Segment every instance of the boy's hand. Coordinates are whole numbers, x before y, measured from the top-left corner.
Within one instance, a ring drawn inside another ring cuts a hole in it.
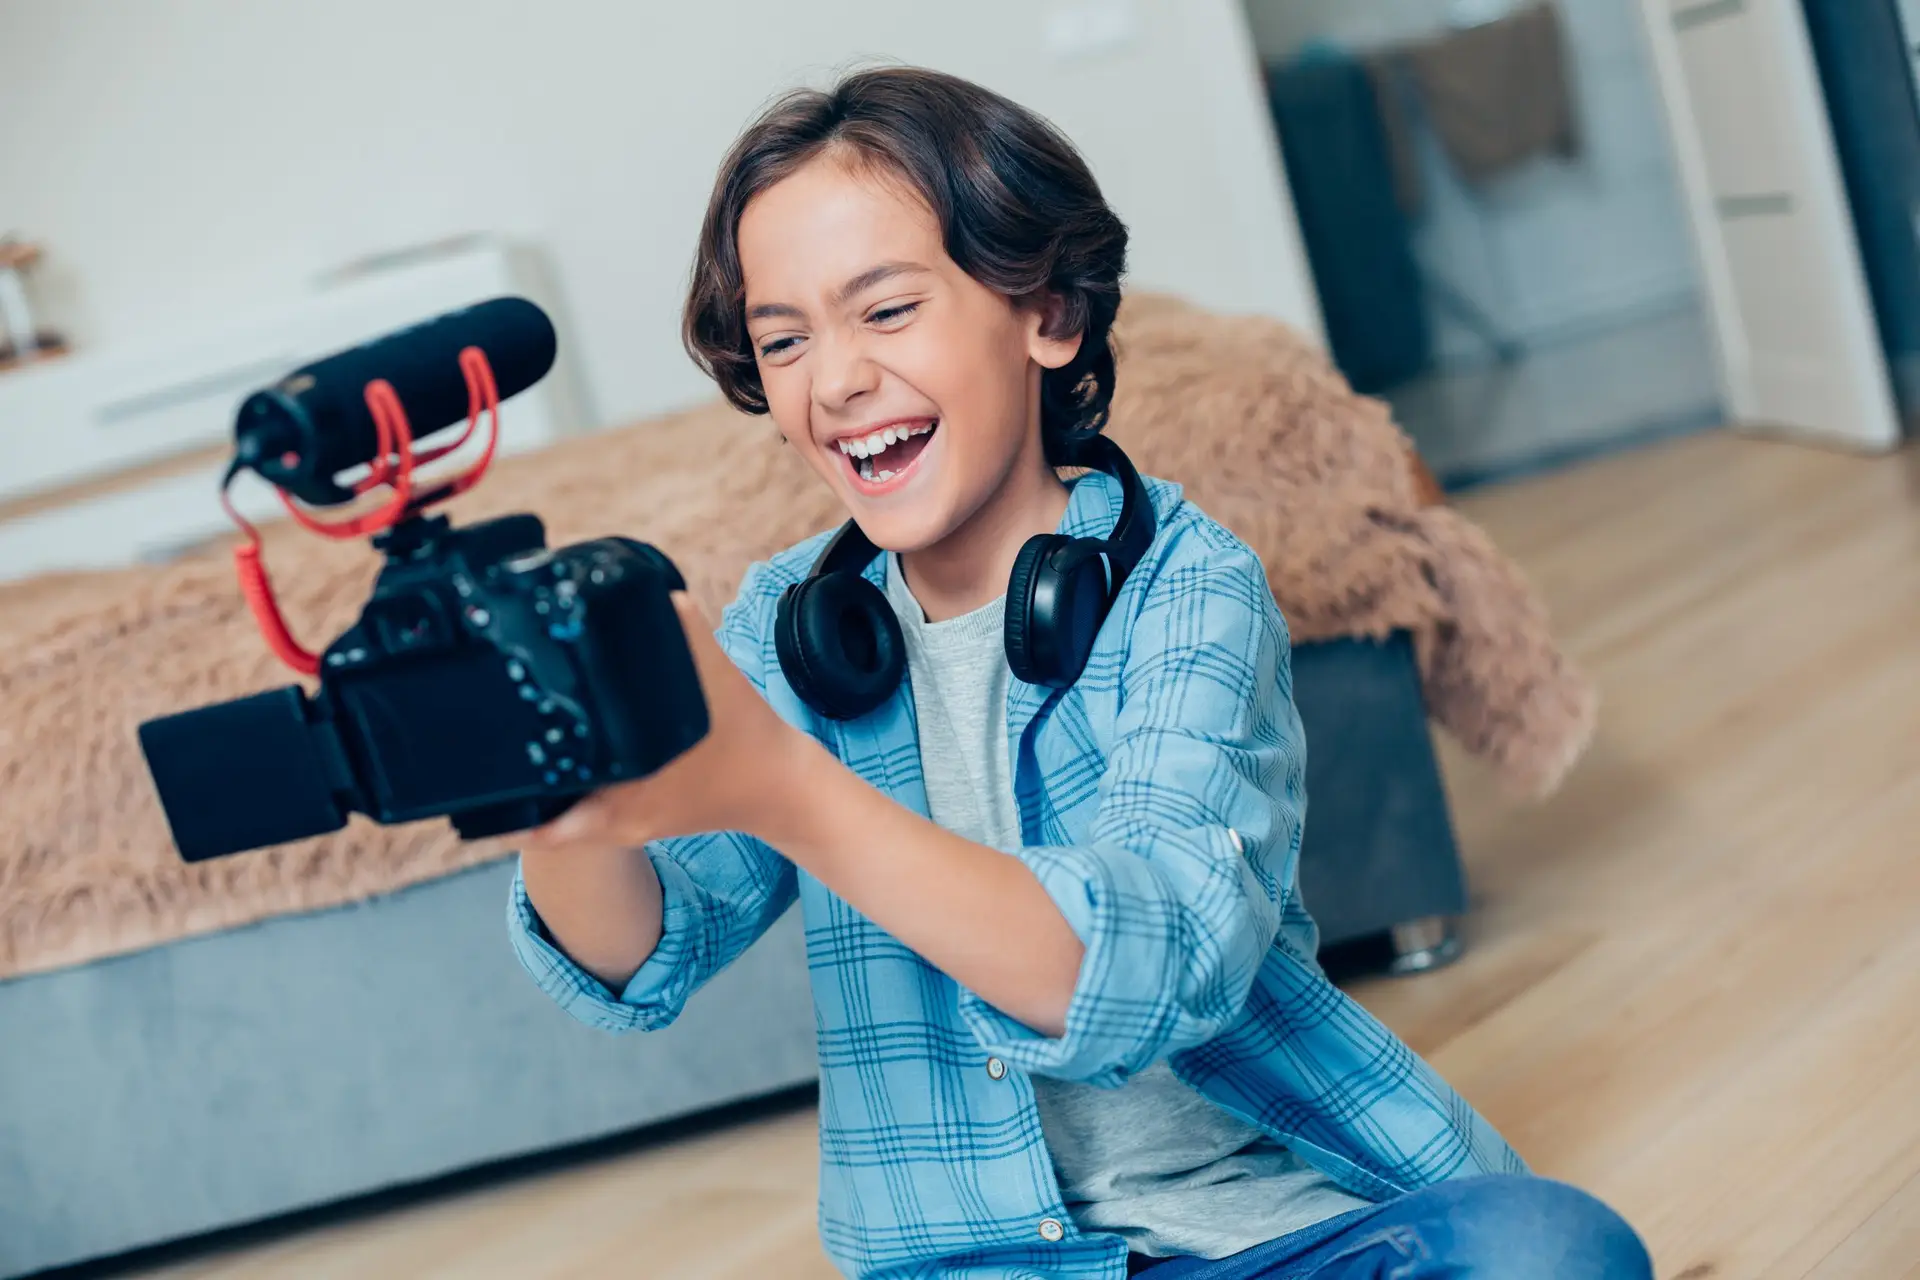
[[[607,986],[618,991],[653,950],[659,937],[659,884],[646,857],[621,857],[652,840],[732,830],[757,837],[960,983],[1029,1027],[1049,1036],[1062,1035],[1085,948],[1033,873],[1018,859],[950,832],[870,785],[811,737],[780,718],[720,647],[696,604],[678,593],[675,598],[709,708],[710,731],[702,741],[649,778],[614,786],[588,797],[552,823],[522,839],[529,895],[542,894],[569,914],[570,952]],[[612,865],[616,873],[600,876],[595,865]]]
[[[586,797],[554,821],[521,837],[524,848],[541,851],[574,845],[635,848],[650,841],[714,831],[756,831],[771,807],[781,802],[781,783],[792,774],[788,762],[812,740],[779,717],[720,647],[699,605],[685,591],[673,594],[708,708],[710,728],[701,741],[649,777],[612,786]]]

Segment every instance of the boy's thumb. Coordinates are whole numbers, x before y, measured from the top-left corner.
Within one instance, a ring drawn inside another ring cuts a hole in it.
[[[578,802],[552,824],[550,830],[554,839],[561,842],[571,842],[589,836],[604,825],[604,806],[597,796],[590,796]]]

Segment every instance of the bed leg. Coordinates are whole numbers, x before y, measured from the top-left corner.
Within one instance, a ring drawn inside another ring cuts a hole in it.
[[[1395,925],[1389,933],[1393,958],[1389,965],[1389,972],[1396,975],[1419,973],[1443,967],[1458,958],[1461,951],[1461,942],[1452,919],[1444,916],[1431,916]]]

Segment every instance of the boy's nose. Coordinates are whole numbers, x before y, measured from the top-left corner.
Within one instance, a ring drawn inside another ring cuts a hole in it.
[[[814,402],[828,411],[836,411],[846,407],[863,394],[878,390],[882,375],[879,366],[867,356],[857,343],[827,342],[816,345],[812,385]]]

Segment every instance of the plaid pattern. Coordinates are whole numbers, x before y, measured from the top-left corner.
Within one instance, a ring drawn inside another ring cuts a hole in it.
[[[1123,1278],[1126,1248],[1118,1236],[1079,1234],[1058,1193],[1026,1074],[1116,1085],[1160,1059],[1221,1106],[1268,1131],[1353,1192],[1377,1200],[1462,1175],[1525,1171],[1519,1156],[1426,1063],[1324,977],[1315,959],[1317,930],[1298,898],[1297,865],[1305,806],[1303,733],[1292,699],[1288,634],[1256,555],[1164,481],[1149,480],[1161,526],[1147,558],[1127,582],[1082,680],[1063,693],[1011,681],[1007,724],[1027,862],[1087,947],[1063,1038],[1041,1037],[949,979],[760,842],[733,833],[670,841],[649,849],[664,889],[664,939],[624,992],[609,992],[551,946],[516,877],[508,917],[517,954],[545,992],[580,1020],[608,1030],[659,1029],[797,899],[804,911],[821,1065],[821,1239],[844,1272],[867,1279]],[[924,815],[926,804],[910,691],[854,723],[827,722],[802,705],[780,675],[770,624],[780,590],[806,573],[827,534],[753,566],[720,623],[722,645],[782,714],[815,735],[869,783]],[[1118,483],[1094,473],[1075,482],[1062,532],[1103,536],[1118,515]]]

